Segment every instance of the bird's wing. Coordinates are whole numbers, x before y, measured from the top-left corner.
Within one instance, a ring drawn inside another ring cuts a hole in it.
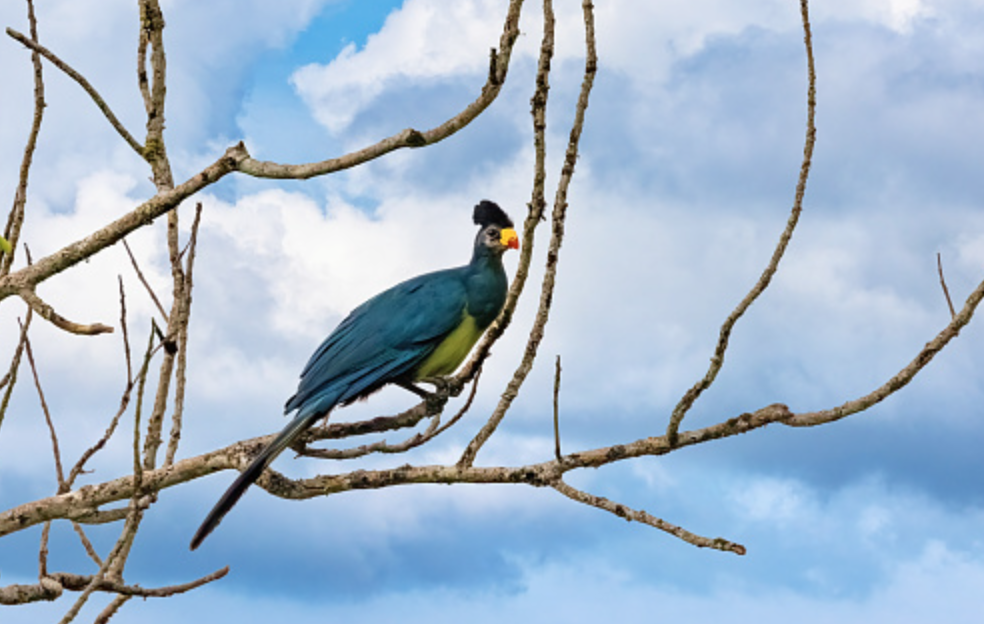
[[[303,370],[297,393],[287,402],[286,411],[296,409],[308,411],[317,406],[330,409],[330,405],[319,406],[320,397],[334,396],[332,403],[346,403],[369,394],[385,384],[408,374],[426,358],[440,342],[462,322],[467,302],[467,294],[460,269],[450,269],[420,276],[399,284],[369,300],[354,310],[321,344]],[[338,394],[339,385],[347,387]]]

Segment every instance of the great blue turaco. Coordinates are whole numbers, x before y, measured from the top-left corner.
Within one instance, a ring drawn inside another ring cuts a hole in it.
[[[190,544],[192,550],[197,548],[266,468],[305,431],[335,408],[365,398],[391,382],[414,390],[414,382],[451,374],[457,369],[484,331],[498,315],[505,302],[508,282],[501,258],[507,249],[519,249],[519,238],[507,214],[494,202],[484,200],[474,207],[473,220],[481,228],[475,239],[471,261],[465,266],[428,273],[405,281],[373,297],[352,311],[320,345],[302,371],[297,391],[286,403],[285,413],[297,412],[277,437],[264,448],[224,493],[198,529]]]

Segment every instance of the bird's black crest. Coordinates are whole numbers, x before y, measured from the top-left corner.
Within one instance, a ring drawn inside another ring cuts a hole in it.
[[[489,225],[496,225],[503,228],[513,228],[513,222],[505,212],[494,202],[487,200],[483,200],[475,206],[473,216],[474,223],[484,228]]]

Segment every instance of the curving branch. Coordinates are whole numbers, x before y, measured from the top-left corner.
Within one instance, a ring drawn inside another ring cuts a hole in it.
[[[586,54],[584,74],[560,177],[555,195],[552,216],[552,233],[547,253],[546,268],[541,287],[540,302],[534,323],[531,329],[522,360],[502,395],[497,407],[486,423],[465,449],[458,463],[460,467],[472,465],[478,452],[495,431],[507,412],[531,370],[544,334],[552,302],[560,249],[563,239],[567,205],[567,192],[573,176],[586,111],[597,68],[593,7],[591,0],[585,0],[582,4],[585,26],[585,40]],[[553,40],[553,23],[552,6],[549,0],[544,0],[545,32],[542,50],[552,50]],[[547,60],[540,65],[549,69],[549,53],[541,52],[541,60],[545,55]],[[542,106],[546,106],[546,94],[544,90]]]
[[[3,234],[0,238],[0,276],[6,275],[11,269],[25,216],[28,181],[45,108],[43,69],[38,53],[34,51],[31,56],[34,82],[34,110],[30,129],[22,158],[14,200]],[[37,22],[32,0],[27,0],[27,11],[31,37],[29,41],[36,43],[38,39]]]
[[[128,585],[117,581],[104,578],[98,578],[94,575],[81,575],[63,572],[50,573],[34,585],[11,585],[0,588],[0,605],[14,605],[42,601],[53,601],[60,597],[64,591],[83,591],[92,586],[94,591],[113,593],[126,597],[163,598],[187,592],[224,577],[230,571],[228,566],[190,582],[156,588],[145,588],[135,585]]]
[[[797,183],[792,210],[769,263],[754,286],[727,318],[720,329],[718,341],[709,368],[704,376],[685,393],[672,412],[666,432],[671,441],[676,439],[679,428],[686,414],[698,398],[714,381],[723,364],[731,332],[739,319],[768,287],[787,248],[800,216],[816,138],[815,116],[816,98],[816,79],[809,14],[808,0],[800,0],[808,72],[807,115],[807,126],[803,158]]]
[[[67,319],[56,312],[54,308],[41,299],[34,290],[26,288],[17,293],[27,303],[34,312],[60,329],[77,335],[96,335],[113,332],[114,328],[100,323],[86,324],[80,324]]]
[[[425,431],[416,433],[402,442],[395,444],[390,444],[383,440],[346,449],[328,449],[312,448],[304,443],[299,443],[295,448],[299,456],[303,456],[324,459],[347,460],[365,456],[372,453],[391,454],[403,453],[426,444],[456,424],[470,410],[477,392],[479,375],[472,382],[472,388],[464,404],[447,423],[441,425],[441,416],[449,394],[447,390],[442,393],[428,396],[424,402],[403,414],[411,415],[404,426],[416,425],[423,417],[430,417],[431,421]]]
[[[533,118],[534,170],[532,196],[522,230],[522,239],[517,267],[508,291],[503,310],[486,331],[466,363],[454,378],[453,384],[460,385],[475,376],[490,353],[491,348],[504,333],[509,325],[527,280],[533,256],[536,231],[542,222],[546,207],[545,194],[546,166],[546,107],[549,90],[549,76],[554,49],[555,20],[551,2],[547,0],[543,2],[543,35],[539,52],[534,94],[531,100],[531,113]]]
[[[28,332],[33,316],[33,312],[29,307],[24,322],[22,323],[17,345],[14,351],[8,371],[4,375],[0,380],[0,390],[3,390],[3,395],[0,399],[0,428],[2,426],[8,405],[17,380],[17,376],[20,364],[27,342]]]
[[[290,479],[270,469],[256,482],[258,486],[276,496],[288,499],[304,499],[350,491],[424,483],[486,483],[521,484],[551,488],[565,473],[582,468],[592,468],[644,456],[661,456],[685,447],[750,432],[776,422],[784,422],[794,416],[785,405],[776,404],[700,429],[681,433],[675,446],[664,436],[645,438],[629,443],[565,454],[562,458],[523,466],[472,467],[434,465],[426,466],[405,465],[394,468],[374,470],[357,470],[343,474],[318,476],[306,479]],[[139,478],[131,475],[20,505],[0,514],[0,537],[54,519],[68,519],[86,523],[89,517],[99,517],[99,507],[131,498],[139,487],[155,492],[224,470],[243,469],[274,436],[270,435],[250,439],[160,468],[143,471]],[[308,435],[314,439],[325,439],[331,430],[337,435],[350,426],[342,424],[312,430]],[[356,424],[360,430],[381,419]]]
[[[968,297],[960,312],[953,316],[951,322],[929,342],[920,351],[911,362],[890,379],[878,388],[865,396],[852,400],[834,408],[796,415],[784,423],[791,426],[813,426],[829,423],[866,410],[906,386],[950,341],[958,336],[962,328],[970,322],[984,296],[984,281],[982,281]]]
[[[590,494],[572,487],[561,479],[551,485],[556,490],[572,500],[607,511],[630,522],[635,521],[657,528],[695,546],[730,552],[739,555],[745,555],[747,551],[743,545],[732,542],[723,538],[709,538],[697,535],[678,526],[656,517],[642,510],[635,510],[606,498]]]
[[[479,96],[459,113],[434,128],[423,131],[408,128],[377,143],[346,155],[317,162],[301,164],[283,164],[247,158],[240,165],[240,172],[256,177],[282,179],[306,179],[340,171],[363,164],[395,150],[403,148],[415,148],[431,145],[449,137],[465,127],[487,109],[499,94],[506,79],[514,45],[520,34],[519,21],[523,0],[510,0],[498,49],[491,51],[489,76]]]
[[[18,294],[25,288],[29,289],[123,239],[126,235],[143,226],[147,225],[177,206],[184,200],[237,169],[238,165],[248,154],[244,145],[240,143],[227,149],[224,155],[197,174],[170,190],[161,192],[137,206],[132,211],[85,237],[39,260],[33,264],[0,278],[0,301],[14,294]]]
[[[110,124],[130,147],[139,155],[144,156],[144,148],[128,131],[99,93],[87,79],[47,48],[36,41],[36,32],[29,38],[9,27],[6,30],[6,34],[37,54],[41,55],[76,82],[90,97],[106,118]]]

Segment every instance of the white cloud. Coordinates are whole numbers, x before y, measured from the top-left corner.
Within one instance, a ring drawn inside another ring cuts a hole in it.
[[[665,619],[708,624],[724,621],[753,621],[762,624],[787,623],[792,615],[804,624],[892,622],[898,624],[923,624],[932,620],[954,624],[977,624],[980,616],[978,590],[984,580],[984,561],[930,542],[910,562],[894,567],[882,586],[866,598],[823,598],[760,585],[751,580],[739,584],[708,579],[699,591],[692,592],[654,584],[626,575],[625,570],[606,558],[589,557],[562,564],[545,564],[524,560],[525,588],[515,592],[434,590],[393,593],[366,600],[327,603],[295,600],[282,596],[271,597],[258,592],[233,592],[214,585],[172,600],[128,606],[117,617],[122,624],[170,622],[189,613],[221,613],[231,619],[288,619],[299,624],[324,621],[326,617],[354,623],[386,621],[401,613],[405,620],[440,624],[467,621],[481,624],[508,621],[589,621],[599,619],[637,619],[650,617],[656,608]],[[13,611],[4,615],[13,624],[34,623],[37,612]]]
[[[811,7],[811,12],[821,19],[857,19],[867,21],[885,26],[899,33],[905,34],[911,32],[914,24],[917,20],[933,17],[936,13],[934,5],[939,5],[944,3],[924,0],[836,0],[832,2],[815,3]]]
[[[767,522],[781,526],[787,526],[792,523],[805,520],[805,516],[811,512],[808,508],[813,506],[801,495],[805,489],[802,484],[792,480],[776,479],[763,479],[755,482],[745,489],[739,490],[735,493],[735,498],[745,516],[754,521]]]
[[[203,223],[203,240],[220,240],[233,266],[242,267],[257,283],[252,285],[226,284],[230,288],[249,287],[268,294],[273,307],[272,330],[307,336],[321,335],[350,310],[386,287],[423,272],[463,264],[471,258],[471,203],[454,204],[446,200],[389,197],[373,216],[336,197],[329,199],[323,207],[303,194],[272,190],[245,197],[234,205],[209,197]],[[435,241],[452,241],[460,244],[434,245]],[[221,277],[214,287],[223,288]]]
[[[403,87],[480,71],[488,68],[488,48],[497,46],[502,20],[505,14],[503,3],[492,0],[446,3],[439,0],[412,0],[389,16],[380,32],[369,37],[363,49],[357,50],[355,43],[348,44],[339,56],[326,65],[310,64],[296,71],[292,80],[298,92],[306,101],[317,119],[331,131],[336,133],[346,129],[358,113],[385,90],[396,85]]]

